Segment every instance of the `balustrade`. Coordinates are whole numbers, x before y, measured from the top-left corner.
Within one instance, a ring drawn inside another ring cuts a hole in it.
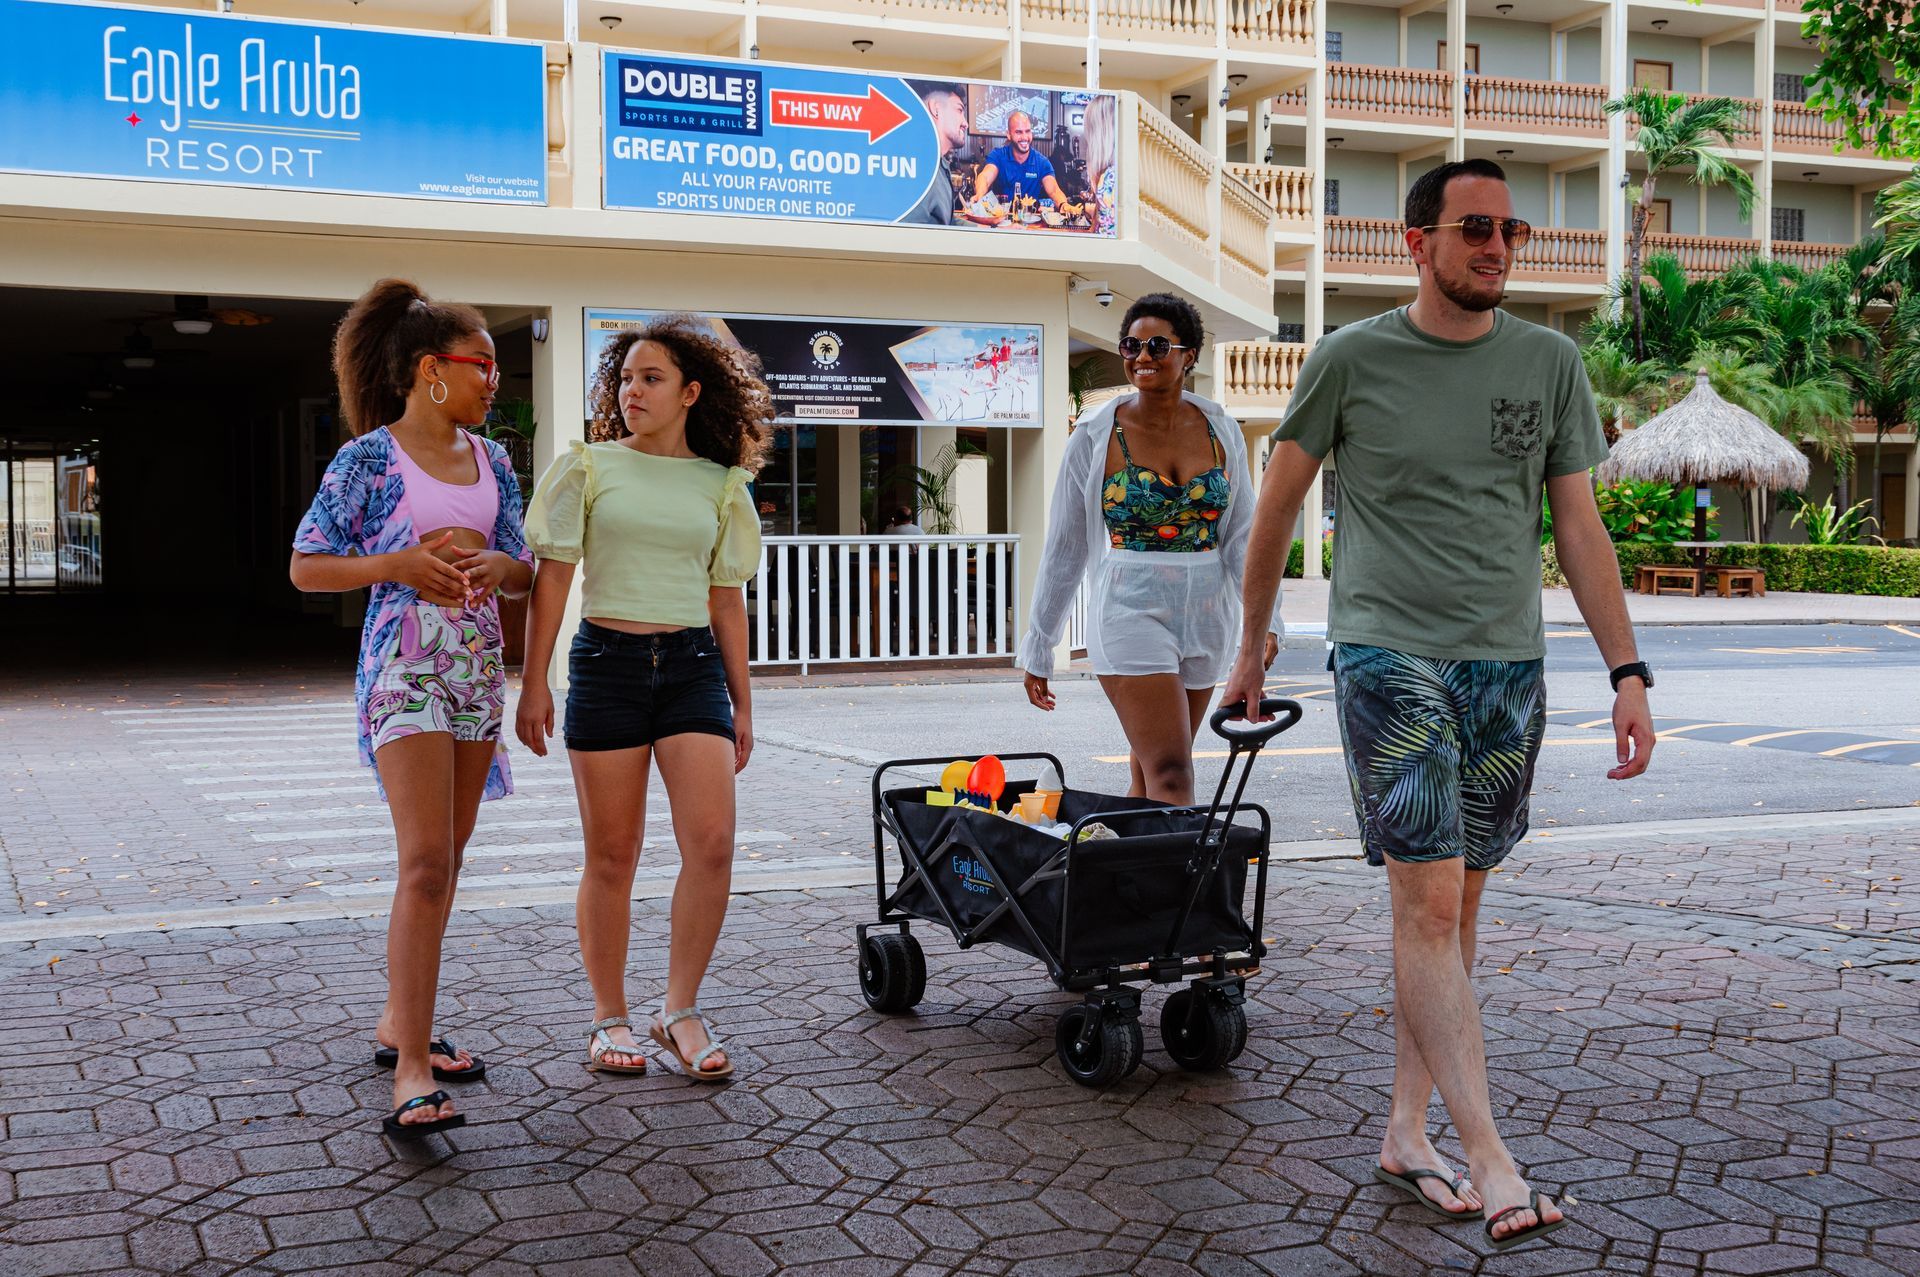
[[[1309,348],[1305,344],[1259,341],[1222,343],[1219,348],[1225,399],[1229,404],[1278,405],[1291,394]]]
[[[1466,81],[1465,113],[1468,124],[1604,136],[1606,129],[1602,106],[1606,98],[1605,86],[1533,80],[1499,76],[1472,75]]]
[[[1311,227],[1314,217],[1312,198],[1312,169],[1301,167],[1234,163],[1227,166],[1229,172],[1256,191],[1283,223]]]

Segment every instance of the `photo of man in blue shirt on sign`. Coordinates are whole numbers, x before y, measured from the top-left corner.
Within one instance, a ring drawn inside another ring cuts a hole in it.
[[[976,177],[974,199],[981,199],[990,189],[1004,202],[1011,202],[1018,187],[1020,195],[1037,199],[1044,197],[1052,199],[1058,205],[1070,202],[1056,180],[1053,166],[1046,156],[1033,149],[1033,122],[1025,112],[1015,111],[1007,117],[1007,144],[994,149]]]

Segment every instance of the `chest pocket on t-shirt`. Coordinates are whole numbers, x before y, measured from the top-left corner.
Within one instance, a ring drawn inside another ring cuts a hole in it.
[[[1491,446],[1495,453],[1513,460],[1523,460],[1538,454],[1541,448],[1543,407],[1541,399],[1524,400],[1497,398],[1492,401],[1491,416]]]

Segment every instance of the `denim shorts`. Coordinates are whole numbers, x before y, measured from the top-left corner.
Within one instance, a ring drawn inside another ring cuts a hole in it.
[[[570,648],[570,683],[566,700],[564,731],[568,749],[586,752],[617,750],[651,745],[663,738],[686,733],[705,733],[734,739],[732,708],[717,640],[707,626],[655,634],[628,634],[583,620]]]
[[[1463,857],[1469,870],[1489,870],[1499,865],[1528,830],[1531,785],[1545,730],[1544,661],[1452,660],[1429,658],[1372,646],[1341,643],[1333,648],[1336,706],[1356,816],[1369,863],[1435,861]]]

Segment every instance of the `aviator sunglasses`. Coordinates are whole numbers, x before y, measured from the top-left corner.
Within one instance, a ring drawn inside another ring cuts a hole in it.
[[[1172,350],[1189,350],[1191,347],[1173,342],[1164,335],[1157,335],[1145,340],[1132,336],[1122,337],[1118,343],[1118,350],[1125,357],[1131,359],[1138,358],[1143,351],[1154,360],[1164,359]]]
[[[1428,232],[1441,229],[1458,229],[1465,244],[1470,247],[1478,247],[1486,244],[1491,238],[1496,228],[1500,230],[1509,248],[1516,251],[1526,244],[1530,238],[1532,228],[1527,221],[1516,218],[1497,219],[1485,214],[1467,214],[1457,222],[1423,227]]]

